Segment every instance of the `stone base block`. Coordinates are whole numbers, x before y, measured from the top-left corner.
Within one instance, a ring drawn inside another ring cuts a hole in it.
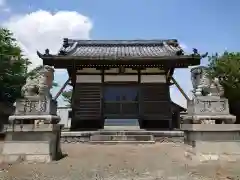
[[[26,155],[28,154],[24,155],[14,155],[10,154],[12,155],[2,155],[1,158],[0,162],[9,163],[16,163],[21,162],[36,163],[36,162],[39,163],[48,163],[52,161],[52,157],[49,155]]]
[[[56,115],[11,115],[13,116],[9,116],[9,122],[10,120],[11,124],[15,124],[19,122],[19,124],[26,124],[24,123],[20,123],[25,121],[27,120],[30,121],[42,120],[45,122],[43,123],[50,124],[56,124],[60,122],[60,117]]]
[[[106,145],[104,144],[109,145],[124,144],[138,145],[141,144],[155,144],[155,141],[90,141],[87,143],[94,144],[102,144]]]
[[[236,121],[236,117],[232,115],[229,114],[225,115],[205,115],[196,114],[192,115],[185,115],[181,116],[183,120],[184,124],[206,124],[202,122],[210,122],[207,124],[222,124],[223,121],[225,125],[226,124],[234,124]],[[217,121],[222,123],[216,123]]]
[[[36,162],[49,162],[58,158],[57,157],[56,151],[50,152],[51,146],[50,142],[48,141],[38,141],[33,142],[23,141],[8,141],[10,142],[5,142],[4,145],[2,152],[3,156],[2,157],[5,162],[7,161],[13,163],[14,161],[17,162],[21,161]]]
[[[94,135],[90,137],[90,141],[137,141],[135,142],[140,141],[154,141],[154,137],[151,135]]]
[[[139,126],[104,126],[104,129],[102,130],[107,131],[134,131],[141,130]]]
[[[61,129],[61,125],[54,124],[46,128],[45,124],[43,128],[40,132],[41,126],[36,130],[20,131],[7,131],[3,147],[1,154],[0,162],[11,163],[24,161],[29,162],[43,162],[45,163],[60,159],[62,155],[60,144]]]
[[[138,119],[123,119],[119,120],[113,119],[105,119],[104,128],[104,130],[140,130],[140,127]]]
[[[186,151],[185,153],[185,157],[194,161],[204,162],[215,161],[224,161],[233,162],[238,161],[240,160],[240,156],[238,155],[227,155],[211,154],[205,154],[201,153],[195,154],[191,152]]]
[[[240,160],[240,142],[223,142],[225,141],[219,142],[214,142],[208,141],[210,142],[202,141],[195,141],[195,144],[196,145],[187,147],[185,151],[185,157],[202,162],[207,161],[221,160],[222,161],[235,161]]]
[[[61,142],[64,143],[78,143],[89,142],[91,138],[102,135],[107,136],[117,136],[122,135],[120,136],[136,137],[134,141],[138,142],[144,138],[141,138],[147,136],[146,140],[147,139],[153,138],[153,142],[157,141],[162,142],[182,142],[183,140],[184,133],[181,131],[154,131],[138,130],[134,130],[130,131],[130,130],[125,131],[119,130],[101,130],[97,131],[82,131],[62,132],[61,135]],[[100,139],[96,139],[97,142]],[[107,139],[101,139],[102,141]],[[137,138],[138,141],[136,141]]]
[[[235,161],[240,159],[240,125],[230,124],[183,124],[182,129],[184,132],[184,142],[188,145],[185,152],[185,156],[189,158],[201,161],[220,160]]]

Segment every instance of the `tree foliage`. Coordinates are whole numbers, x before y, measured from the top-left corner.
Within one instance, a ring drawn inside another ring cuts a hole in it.
[[[209,74],[211,78],[219,77],[221,85],[223,86],[225,91],[225,95],[229,100],[236,101],[240,100],[240,53],[238,52],[226,52],[222,55],[220,55],[216,54],[210,57],[209,58]]]
[[[28,59],[23,57],[22,52],[20,48],[17,44],[16,39],[13,38],[13,34],[8,30],[3,28],[0,28],[0,101],[6,102],[10,102],[10,103],[14,102],[17,98],[21,97],[21,88],[24,84],[27,76],[27,66],[31,63]]]
[[[71,104],[72,92],[72,90],[66,90],[68,91],[64,91],[62,94],[63,99],[64,97],[64,101],[68,103],[69,104]]]
[[[31,78],[32,79],[36,78],[36,77],[41,69],[43,68],[43,65],[40,65],[38,66],[30,71],[30,72],[27,73],[27,77]],[[52,87],[56,87],[59,85],[55,82],[54,81],[52,85],[54,86]]]
[[[39,71],[42,69],[43,65],[41,65],[33,69],[29,72],[28,71],[28,67],[31,63],[28,59],[24,57],[20,48],[17,43],[16,39],[12,37],[14,36],[13,35],[9,30],[2,28],[0,28],[0,101],[3,102],[8,102],[12,103],[16,101],[16,99],[21,97],[21,89],[24,84],[25,84],[27,76],[28,77],[35,78]],[[56,84],[54,81],[53,86],[57,86],[57,82]]]

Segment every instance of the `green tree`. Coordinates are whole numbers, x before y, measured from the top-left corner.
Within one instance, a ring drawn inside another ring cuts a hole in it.
[[[13,38],[13,34],[8,30],[3,28],[0,28],[0,102],[7,102],[12,103],[16,101],[16,99],[21,97],[21,89],[24,84],[25,84],[27,76],[28,77],[34,78],[42,68],[43,64],[33,69],[29,72],[28,71],[28,67],[31,63],[27,58],[23,57],[21,49],[20,49],[15,38]],[[53,86],[59,86],[54,81]]]
[[[0,28],[0,101],[5,102],[14,103],[17,98],[21,97],[21,88],[24,84],[27,76],[27,68],[30,63],[28,59],[23,57],[22,52],[20,48],[17,44],[16,39],[13,38],[13,34],[8,30],[3,28]]]
[[[68,91],[64,91],[62,94],[62,98],[63,96],[64,101],[68,103],[68,105],[71,104],[72,92],[72,90],[66,90]]]
[[[229,99],[231,101],[239,101],[240,99],[240,53],[238,52],[226,52],[222,55],[220,55],[216,54],[209,57],[209,74],[211,78],[217,77],[220,78],[220,82],[221,84],[224,88],[225,93],[225,97]]]

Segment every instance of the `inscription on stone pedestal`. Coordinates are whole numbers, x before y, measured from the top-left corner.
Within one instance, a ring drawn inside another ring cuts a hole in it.
[[[20,101],[16,102],[17,113],[15,114],[22,115],[28,115],[37,114],[41,114],[47,111],[47,104],[48,104],[47,100],[32,100],[24,99],[22,100],[18,100]]]
[[[214,114],[229,114],[228,102],[227,99],[222,98],[220,99],[216,99],[209,97],[203,97],[205,98],[199,97],[195,97],[193,101],[194,112],[192,113],[197,114],[205,114],[209,115]]]

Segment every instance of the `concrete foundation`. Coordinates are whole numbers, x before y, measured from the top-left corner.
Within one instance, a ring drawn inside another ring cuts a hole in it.
[[[61,139],[62,143],[114,143],[112,144],[121,143],[126,143],[130,144],[132,143],[134,144],[139,143],[143,144],[144,143],[167,142],[182,142],[184,133],[181,131],[156,131],[136,130],[101,130],[97,131],[94,131],[64,132],[61,133]]]
[[[31,162],[45,162],[43,163],[49,162],[60,159],[62,155],[60,144],[61,130],[62,126],[58,124],[43,124],[38,126],[34,128],[33,125],[23,125],[15,125],[12,127],[8,127],[3,147],[1,154],[0,162],[11,163],[22,161]]]
[[[181,128],[184,132],[184,143],[188,145],[185,152],[185,156],[189,158],[201,161],[220,160],[235,161],[240,158],[240,125],[236,124],[182,124]]]
[[[110,142],[119,143],[131,143],[129,142],[136,143],[155,143],[155,141],[153,135],[126,135],[123,133],[124,134],[112,135],[94,135],[90,137],[90,143],[112,143]]]

